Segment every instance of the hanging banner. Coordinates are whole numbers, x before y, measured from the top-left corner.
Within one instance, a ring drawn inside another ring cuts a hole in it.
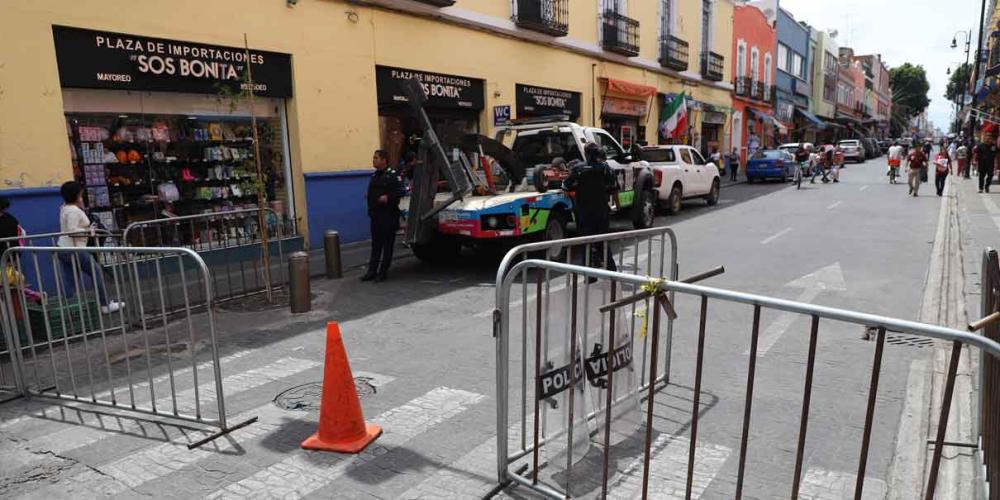
[[[648,112],[648,104],[644,101],[639,101],[605,96],[602,105],[602,114],[607,115],[615,115],[640,117],[645,116]]]
[[[250,49],[248,58],[244,48],[221,46],[53,25],[52,29],[61,87],[102,89],[155,91],[218,94],[225,90],[236,91],[249,89],[247,74],[252,73],[255,95],[267,97],[292,97],[291,55]]]

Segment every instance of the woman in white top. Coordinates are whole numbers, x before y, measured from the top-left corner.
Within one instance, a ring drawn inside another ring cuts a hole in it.
[[[124,303],[117,301],[109,301],[107,296],[100,264],[91,253],[59,252],[58,257],[61,265],[63,278],[62,285],[64,296],[71,299],[78,290],[85,290],[89,284],[96,283],[97,292],[102,312],[106,314],[116,312],[124,307]],[[61,194],[65,202],[60,208],[59,218],[60,222],[60,233],[78,233],[78,235],[61,235],[56,244],[61,247],[87,247],[88,237],[95,233],[95,224],[92,224],[83,208],[83,188],[78,182],[70,181],[61,185]]]

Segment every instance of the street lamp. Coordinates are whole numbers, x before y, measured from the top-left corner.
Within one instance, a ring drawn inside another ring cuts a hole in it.
[[[965,45],[966,67],[968,67],[971,44],[972,30],[964,31],[959,30],[954,34],[951,44],[951,49],[954,49],[958,48],[957,37],[958,33],[964,35]],[[961,110],[965,105],[968,86],[968,82],[962,82],[962,94],[961,101],[957,105],[956,121],[960,121]],[[951,74],[950,68],[949,66],[947,73]],[[978,68],[978,55],[977,53],[977,70]],[[958,127],[960,131],[960,122]]]

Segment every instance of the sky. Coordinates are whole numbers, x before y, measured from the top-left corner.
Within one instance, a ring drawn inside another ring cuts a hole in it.
[[[838,31],[837,41],[839,45],[853,47],[857,55],[881,54],[889,68],[908,62],[921,65],[925,68],[930,86],[928,115],[933,124],[945,131],[953,115],[954,105],[943,97],[949,78],[946,72],[949,67],[953,70],[965,61],[964,34],[957,34],[959,48],[951,49],[950,44],[957,31],[973,30],[970,61],[974,59],[978,29],[980,0],[780,0],[780,6],[800,21],[804,21],[818,29]]]

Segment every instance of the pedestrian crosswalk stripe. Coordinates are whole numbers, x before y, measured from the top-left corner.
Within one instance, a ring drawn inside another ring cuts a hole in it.
[[[80,412],[80,425],[73,425],[66,429],[21,443],[28,449],[45,451],[57,454],[62,454],[70,450],[90,445],[118,434],[136,434],[145,430],[143,424],[135,420],[112,417],[98,413]],[[226,377],[222,383],[227,395],[231,396],[301,372],[319,366],[318,362],[294,358],[282,358],[270,364]],[[187,413],[194,410],[194,388],[177,393],[178,411]],[[198,387],[204,412],[206,401],[214,401],[215,391],[215,381],[211,381]],[[172,397],[167,396],[157,400],[157,408],[172,408]],[[131,461],[132,457],[125,459]]]
[[[440,387],[399,407],[387,411],[374,418],[373,422],[383,427],[384,434],[364,451],[353,456],[297,450],[292,456],[238,482],[228,485],[212,494],[208,498],[242,497],[249,495],[264,497],[299,498],[316,491],[337,479],[353,467],[362,466],[443,422],[460,414],[473,405],[483,400],[484,396],[466,391]]]
[[[651,449],[651,454],[648,492],[650,498],[679,499],[685,497],[688,459],[690,440],[680,436],[662,434],[654,440]],[[705,443],[699,443],[696,448],[691,499],[699,498],[724,465],[732,450],[724,446]],[[641,497],[641,491],[643,479],[644,461],[642,455],[628,465],[617,477],[609,491],[609,497],[617,499],[629,499]]]
[[[0,429],[6,429],[36,419],[38,415],[59,407],[55,405],[50,405],[36,410],[32,410],[32,414],[24,415],[0,422]],[[253,350],[241,350],[220,358],[219,362],[222,366],[247,356],[254,352]],[[149,394],[146,390],[151,383],[147,380],[133,382],[133,392],[140,397]],[[171,374],[167,373],[153,378],[154,390],[158,387],[169,382]],[[191,367],[174,370],[173,375],[175,382],[179,379],[186,378],[192,371]],[[214,364],[213,360],[197,364],[198,373],[204,373],[208,370],[212,370]],[[105,391],[96,395],[98,400],[110,400],[110,391]],[[116,390],[116,395],[120,394],[122,390]]]
[[[857,474],[833,471],[818,468],[810,468],[802,480],[798,497],[803,500],[835,500],[845,498],[853,498],[856,485]],[[866,476],[864,482],[864,487],[862,495],[862,500],[880,500],[886,498],[887,486],[884,481]]]
[[[497,448],[497,437],[494,435],[477,446],[472,450],[447,466],[440,469],[421,482],[400,495],[399,500],[416,500],[436,497],[465,498],[482,498],[496,486]],[[508,431],[508,440],[511,446],[516,446],[519,435],[518,426],[512,426]]]

